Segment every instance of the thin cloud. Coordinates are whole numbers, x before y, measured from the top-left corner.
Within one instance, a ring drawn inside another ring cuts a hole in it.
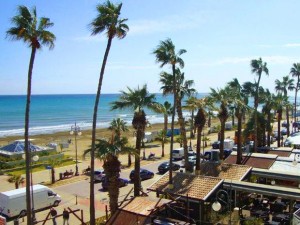
[[[275,64],[281,64],[279,65],[286,64],[291,64],[295,62],[300,61],[300,59],[299,57],[279,56],[253,56],[249,57],[226,57],[215,61],[199,63],[194,65],[209,66],[223,65],[234,64],[243,64],[247,63],[249,64],[251,60],[256,59],[262,58],[263,61],[268,63]]]
[[[207,19],[206,12],[202,12],[202,15],[198,13],[199,14],[191,14],[187,16],[182,16],[176,15],[163,18],[154,20],[140,20],[132,21],[132,23],[128,20],[128,24],[130,28],[128,35],[133,35],[148,34],[164,32],[170,32],[186,30],[195,28],[204,23]]]
[[[282,46],[285,47],[290,48],[293,47],[300,47],[300,43],[289,43]]]
[[[108,40],[104,38],[103,34],[99,34],[101,35],[93,35],[95,36],[87,35],[79,37],[77,37],[73,38],[74,41],[83,42],[102,42],[106,40]]]

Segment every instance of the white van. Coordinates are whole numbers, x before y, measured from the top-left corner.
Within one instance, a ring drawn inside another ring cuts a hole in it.
[[[172,158],[176,160],[180,160],[184,158],[184,150],[183,148],[180,148],[172,150]]]
[[[8,191],[0,193],[0,214],[8,218],[12,217],[21,216],[26,216],[26,188],[17,189]],[[61,201],[61,197],[55,193],[47,187],[43,185],[33,185],[34,210],[37,211],[48,208],[54,206],[58,206]]]

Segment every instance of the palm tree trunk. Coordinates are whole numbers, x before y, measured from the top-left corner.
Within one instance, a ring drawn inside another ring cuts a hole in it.
[[[25,154],[26,160],[25,158],[26,166],[26,199],[27,219],[27,223],[28,225],[32,225],[33,224],[32,219],[32,206],[30,189],[30,185],[32,182],[30,177],[30,173],[31,157],[29,146],[29,118],[30,112],[31,92],[32,74],[35,57],[36,49],[34,46],[32,48],[29,66],[28,74],[27,95],[26,105],[25,114],[25,133],[24,131],[25,144],[24,149],[25,147]]]
[[[192,123],[190,133],[190,138],[194,138],[195,136],[193,130],[194,130],[193,126],[194,122],[194,110],[192,110],[191,117],[191,125]]]
[[[170,166],[169,173],[169,189],[173,189],[173,180],[172,169],[173,165],[172,154],[173,150],[174,132],[174,121],[175,117],[176,103],[177,96],[176,85],[177,87],[176,82],[175,65],[172,65],[173,79],[173,93],[174,97],[173,102],[172,116],[171,125],[171,132],[170,149],[170,157],[169,162]]]
[[[271,122],[271,115],[270,110],[267,114],[267,124],[268,128],[267,133],[267,146],[269,146],[270,148],[271,142],[271,132],[270,128],[271,124],[270,126]]]
[[[128,167],[130,167],[132,163],[131,158],[131,153],[128,153]]]
[[[236,164],[241,164],[242,160],[242,148],[241,141],[242,125],[242,114],[238,114],[237,120],[238,118],[238,123],[237,140],[237,157]]]
[[[168,114],[164,114],[164,129],[167,133],[168,127]]]
[[[277,147],[280,147],[281,135],[280,129],[280,125],[281,115],[282,117],[281,112],[278,112],[277,125],[278,138],[277,141]]]
[[[105,68],[107,60],[111,45],[112,41],[112,37],[109,37],[106,49],[103,60],[101,69],[100,74],[97,91],[94,108],[93,118],[92,133],[92,138],[91,159],[91,168],[90,189],[90,225],[95,225],[95,208],[94,179],[94,173],[95,167],[94,163],[95,157],[95,149],[96,133],[97,115],[99,102],[100,98],[102,83],[104,75]]]
[[[287,127],[287,135],[289,138],[290,133],[290,129],[289,114],[289,106],[286,106],[286,113]]]
[[[165,139],[163,139],[162,144],[162,152],[161,157],[164,157],[165,156],[164,149],[165,144],[164,146]]]
[[[135,162],[134,185],[134,196],[139,196],[140,194],[141,187],[140,170],[140,154],[141,144],[142,136],[144,132],[140,129],[137,129],[136,144],[136,151],[137,151],[135,155]]]
[[[223,161],[224,155],[224,144],[225,128],[225,124],[226,120],[219,121],[221,122],[220,138],[220,160]]]
[[[188,148],[186,135],[185,122],[182,112],[181,102],[181,98],[178,98],[177,96],[177,110],[178,118],[180,126],[180,131],[182,138],[184,151],[185,167],[186,169],[188,166]]]
[[[200,155],[201,147],[201,136],[202,130],[200,126],[197,129],[197,139],[196,154],[196,169],[195,173],[196,175],[200,175],[200,161],[201,159],[200,157],[201,153]]]
[[[298,86],[297,88],[299,81],[299,77],[298,80],[295,90],[295,96],[294,105],[295,103],[294,108],[294,122],[298,121],[297,120],[297,98]],[[296,125],[294,128],[294,131],[296,131]]]

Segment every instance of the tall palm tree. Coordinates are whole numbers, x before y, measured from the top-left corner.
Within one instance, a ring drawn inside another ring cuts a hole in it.
[[[277,143],[277,147],[280,147],[281,134],[280,129],[281,131],[281,126],[280,122],[282,118],[282,113],[284,108],[288,102],[288,98],[286,97],[281,93],[277,93],[277,95],[273,97],[274,101],[274,105],[276,110],[277,116],[277,128],[278,136]]]
[[[267,119],[267,145],[270,146],[271,144],[271,136],[272,130],[271,123],[273,115],[272,112],[275,106],[274,103],[275,105],[274,101],[275,95],[270,93],[271,92],[267,89],[266,89],[263,95],[263,99],[264,103],[262,110],[262,112],[266,115]]]
[[[164,115],[164,129],[167,133],[168,127],[168,116],[171,115],[172,115],[172,111],[173,109],[171,103],[170,103],[167,101],[166,100],[163,104],[159,103],[157,103],[157,108],[154,109],[155,111],[156,112]]]
[[[230,89],[227,85],[224,89],[220,89],[216,90],[212,88],[211,89],[211,93],[209,94],[209,98],[211,98],[217,104],[219,104],[218,117],[220,121],[221,128],[220,135],[220,160],[223,160],[224,156],[224,146],[225,128],[225,124],[229,116],[228,108],[229,100],[231,100],[229,96],[230,90]]]
[[[228,83],[228,84],[231,89],[230,93],[232,101],[232,105],[234,109],[234,114],[237,118],[238,122],[237,133],[237,159],[236,164],[241,164],[242,158],[242,118],[248,108],[247,103],[248,105],[248,99],[247,95],[243,92],[242,86],[239,82],[237,78],[234,78],[233,80]]]
[[[177,111],[181,134],[183,143],[184,153],[185,163],[186,161],[185,167],[187,167],[188,159],[188,150],[185,125],[185,120],[183,116],[182,109],[182,101],[185,96],[191,97],[190,96],[197,91],[194,89],[190,87],[194,84],[194,80],[185,80],[184,73],[181,73],[180,69],[176,68],[176,90],[177,94],[176,103],[176,109]],[[160,88],[163,90],[163,95],[167,95],[174,92],[173,83],[173,75],[165,72],[162,72],[160,76],[160,82],[164,85]]]
[[[114,4],[107,0],[105,3],[97,5],[96,9],[97,9],[98,14],[96,18],[90,24],[92,35],[96,35],[101,33],[105,31],[108,39],[101,67],[96,96],[93,115],[92,135],[91,160],[90,197],[90,219],[91,225],[95,225],[95,221],[94,186],[94,153],[96,137],[96,132],[97,116],[98,108],[100,97],[103,78],[106,65],[113,38],[123,39],[126,35],[130,28],[124,23],[128,20],[126,19],[121,19],[120,16],[122,4]]]
[[[200,155],[201,147],[201,135],[206,122],[206,115],[205,108],[206,100],[205,98],[203,99],[198,100],[196,104],[197,104],[198,111],[196,116],[195,117],[195,124],[194,124],[197,129],[197,136],[196,155],[196,172],[195,170],[196,175],[200,175],[200,163],[201,157],[200,159],[201,153]]]
[[[287,98],[288,96],[288,91],[290,91],[294,90],[295,86],[294,85],[294,79],[290,79],[288,75],[283,77],[282,81],[281,81],[277,79],[275,81],[275,90],[278,92],[282,92],[285,97]],[[286,107],[286,112],[287,130],[287,136],[289,136],[290,132],[289,114],[289,104],[287,104]]]
[[[167,137],[167,133],[166,130],[163,130],[159,131],[156,137],[156,139],[160,141],[162,145],[162,150],[161,157],[164,157],[165,155],[164,151],[165,145],[165,143],[169,142],[168,141]]]
[[[121,138],[121,133],[129,131],[128,127],[127,126],[127,122],[126,122],[120,118],[116,118],[118,119],[113,119],[113,120],[110,124],[110,125],[108,129],[112,131],[113,131],[113,137],[114,135],[117,136],[120,140]],[[131,165],[131,154],[132,153],[128,152],[128,167],[132,166]],[[122,152],[122,149],[121,150]]]
[[[295,94],[294,111],[294,121],[298,120],[297,119],[297,115],[296,117],[297,111],[297,96],[300,86],[300,63],[294,63],[293,66],[290,71],[290,74],[292,74],[292,76],[297,78],[297,81],[295,85]]]
[[[258,124],[257,126],[258,121],[257,114],[257,110],[259,102],[259,88],[260,84],[261,76],[263,72],[267,75],[269,75],[269,71],[267,67],[267,63],[262,61],[262,60],[260,57],[258,60],[254,59],[255,60],[251,60],[250,67],[251,65],[251,72],[256,74],[258,77],[258,79],[256,83],[255,81],[256,87],[255,87],[254,106],[254,151],[256,151],[258,142],[257,141],[257,130]]]
[[[123,141],[117,135],[108,140],[103,139],[99,139],[97,144],[95,146],[95,151],[94,153],[96,158],[104,162],[103,166],[106,176],[108,183],[108,194],[110,199],[109,203],[111,214],[112,216],[118,208],[119,186],[119,179],[121,168],[120,170],[121,164],[118,158],[118,155],[120,151],[120,147],[125,145],[121,142]],[[89,153],[91,153],[92,149],[88,149],[84,151],[84,156]]]
[[[8,38],[12,40],[21,40],[27,44],[31,49],[31,53],[28,71],[27,92],[27,96],[25,114],[25,130],[24,134],[25,142],[24,151],[25,149],[26,163],[26,196],[27,218],[27,224],[30,225],[33,223],[32,218],[30,195],[30,163],[31,159],[29,145],[29,115],[30,111],[31,91],[32,76],[35,57],[37,50],[42,49],[42,45],[49,47],[50,50],[54,48],[55,35],[46,29],[48,29],[54,25],[49,18],[44,17],[38,18],[37,15],[36,9],[34,6],[31,11],[25,6],[18,6],[18,14],[12,18],[11,22],[15,25],[9,29],[6,33]]]
[[[149,94],[146,84],[140,90],[139,86],[137,89],[132,89],[128,87],[128,92],[121,91],[121,95],[118,100],[111,103],[112,105],[111,110],[115,110],[119,109],[122,110],[126,108],[132,109],[134,112],[134,116],[132,122],[133,127],[136,131],[136,145],[135,164],[134,187],[134,196],[140,196],[140,157],[141,143],[145,130],[147,124],[146,115],[143,108],[147,108],[152,110],[156,107],[155,96],[154,94]]]
[[[174,121],[175,117],[176,101],[177,97],[176,86],[176,65],[179,65],[180,69],[184,67],[184,62],[180,56],[185,53],[186,53],[186,50],[182,49],[181,49],[176,53],[175,49],[175,45],[173,44],[172,40],[168,38],[164,41],[161,41],[160,43],[153,52],[154,55],[155,53],[156,58],[156,62],[159,63],[161,68],[165,66],[165,65],[169,65],[172,67],[173,81],[173,108],[171,125],[170,156],[170,160],[169,181],[169,188],[173,190],[172,164],[172,157],[174,134]]]
[[[194,139],[194,126],[193,128],[194,122],[194,113],[198,106],[197,105],[197,101],[198,101],[196,97],[194,96],[190,96],[185,102],[185,106],[184,104],[183,109],[187,109],[187,110],[191,111],[191,119],[190,136],[190,141],[193,137]],[[191,140],[190,142],[190,148],[191,146]]]

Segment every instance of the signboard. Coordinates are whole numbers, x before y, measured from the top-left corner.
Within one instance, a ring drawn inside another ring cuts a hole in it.
[[[7,223],[6,222],[6,218],[1,216],[0,217],[0,225],[6,225]]]

